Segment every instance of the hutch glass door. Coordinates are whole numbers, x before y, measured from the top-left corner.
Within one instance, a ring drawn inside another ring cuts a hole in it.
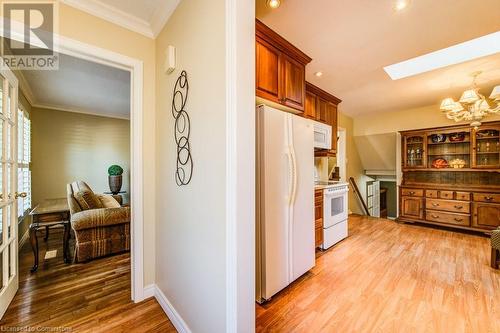
[[[475,167],[478,168],[495,168],[495,169],[500,167],[500,128],[492,127],[481,127],[475,131],[474,157]]]
[[[404,147],[405,145],[404,156],[404,168],[421,168],[425,167],[425,153],[424,155],[425,147],[425,135],[412,135],[405,137],[405,142]]]

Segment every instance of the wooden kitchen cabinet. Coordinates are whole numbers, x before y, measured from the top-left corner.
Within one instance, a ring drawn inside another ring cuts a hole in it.
[[[282,53],[283,90],[281,103],[287,106],[300,110],[304,110],[305,98],[305,65]]]
[[[315,247],[317,248],[322,246],[323,242],[323,190],[315,190],[315,243]]]
[[[478,202],[473,203],[473,208],[472,227],[491,230],[497,228],[500,224],[500,204],[488,203]]]
[[[424,199],[417,197],[410,197],[403,196],[401,199],[401,210],[400,215],[403,217],[413,219],[422,220],[424,211],[423,207],[424,203]]]
[[[275,32],[258,20],[256,20],[256,96],[275,102],[302,112],[304,111],[306,95],[305,80],[305,67],[312,59]]]
[[[316,105],[317,99],[316,95],[310,92],[306,91],[305,109],[304,112],[303,116],[310,119],[316,120]]]
[[[279,64],[280,52],[275,48],[266,42],[264,41],[256,42],[256,85],[257,95],[277,103],[280,97],[279,92]]]
[[[332,150],[320,150],[315,152],[315,156],[335,156],[337,148],[337,141],[338,115],[337,108],[341,100],[325,91],[306,81],[306,102],[304,116],[305,117],[330,125],[332,128]]]

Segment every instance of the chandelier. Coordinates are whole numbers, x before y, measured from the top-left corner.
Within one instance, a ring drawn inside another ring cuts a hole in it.
[[[441,102],[440,109],[445,113],[447,118],[457,122],[462,121],[471,121],[471,126],[478,128],[481,124],[481,120],[490,113],[494,114],[500,112],[500,85],[495,86],[489,97],[489,99],[497,106],[491,106],[485,96],[479,93],[479,89],[476,84],[476,79],[482,72],[472,72],[473,81],[471,86],[468,90],[464,91],[460,99],[456,102],[451,98],[446,98]]]

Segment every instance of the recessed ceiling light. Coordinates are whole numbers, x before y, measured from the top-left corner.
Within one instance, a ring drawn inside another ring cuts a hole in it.
[[[461,63],[500,52],[500,31],[477,38],[446,48],[404,61],[384,67],[384,69],[391,79],[395,80],[419,74],[444,67]]]
[[[281,1],[279,0],[267,0],[267,3],[268,7],[275,9],[279,7],[281,3]]]
[[[313,74],[317,77],[320,77],[324,74],[320,71],[316,72]]]
[[[409,0],[397,0],[394,4],[394,8],[396,11],[400,11],[408,7],[409,3]]]

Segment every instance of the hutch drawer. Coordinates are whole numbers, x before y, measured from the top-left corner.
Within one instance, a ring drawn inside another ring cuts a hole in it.
[[[438,196],[438,190],[426,190],[425,193],[426,193],[426,197],[429,198],[437,198]]]
[[[406,196],[423,197],[424,193],[424,190],[422,189],[414,189],[404,188],[400,191],[402,191],[401,195]]]
[[[458,213],[470,213],[470,203],[468,202],[451,200],[433,199],[426,199],[426,209],[435,210],[439,210]]]
[[[471,196],[469,192],[455,192],[455,198],[456,200],[469,201]]]
[[[426,210],[426,220],[429,221],[448,224],[464,226],[470,226],[470,216],[468,215],[452,213],[438,211]]]
[[[500,194],[482,193],[474,193],[473,196],[473,200],[479,202],[499,203],[500,203]]]
[[[453,191],[439,191],[439,198],[444,199],[453,199]]]

